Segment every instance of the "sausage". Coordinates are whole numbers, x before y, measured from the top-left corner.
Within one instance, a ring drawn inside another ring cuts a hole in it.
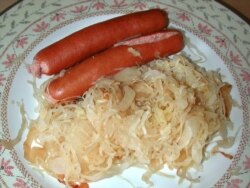
[[[123,68],[137,65],[144,64],[156,58],[160,58],[166,56],[176,53],[182,50],[184,46],[184,40],[181,32],[177,30],[172,29],[168,30],[146,36],[140,37],[136,40],[132,40],[127,42],[127,46],[122,44],[112,48],[106,50],[87,59],[67,70],[63,75],[56,78],[48,83],[45,90],[45,95],[48,100],[53,103],[61,101],[69,100],[74,99],[80,96],[94,84],[96,80],[103,76],[113,74],[117,72]],[[141,43],[137,42],[141,40]],[[155,39],[151,40],[148,39]]]
[[[74,99],[80,96],[94,84],[96,80],[103,76],[113,74],[117,72],[123,68],[137,65],[144,64],[156,58],[160,58],[166,56],[176,53],[182,50],[184,46],[184,42],[182,34],[180,31],[171,29],[147,36],[140,37],[136,40],[131,40],[131,43],[127,42],[127,46],[122,44],[102,52],[91,57],[76,65],[70,69],[66,71],[64,75],[56,78],[49,83],[46,88],[46,96],[49,101],[54,102],[69,100]],[[147,42],[144,38],[148,39],[157,38],[154,36],[162,36],[152,41]],[[136,42],[138,41],[143,41],[140,43]]]
[[[159,31],[168,26],[169,21],[166,11],[159,9],[153,9],[151,10],[143,11],[129,14],[118,17],[99,23],[93,25],[85,28],[74,33],[60,40],[45,48],[40,51],[34,56],[34,60],[32,64],[29,68],[29,70],[34,76],[39,77],[43,74],[50,75],[59,73],[62,70],[67,68],[96,53],[111,47],[118,42],[129,38],[136,37],[149,34],[154,32]]]

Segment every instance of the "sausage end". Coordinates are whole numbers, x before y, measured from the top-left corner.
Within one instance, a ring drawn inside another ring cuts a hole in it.
[[[36,63],[31,64],[33,65],[28,66],[28,72],[32,74],[34,77],[41,78],[42,72],[40,64]]]
[[[49,86],[51,85],[48,84],[45,89],[45,91],[44,95],[46,99],[49,103],[55,104],[59,102],[59,101],[53,98],[50,93]]]

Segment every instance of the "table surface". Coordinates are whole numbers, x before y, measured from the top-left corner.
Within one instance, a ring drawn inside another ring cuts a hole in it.
[[[217,0],[220,2],[224,5],[225,5],[232,10],[238,14],[242,17],[245,17],[245,20],[250,20],[250,0]],[[14,4],[18,1],[21,1],[19,0],[0,0],[0,13],[7,9],[9,7]]]

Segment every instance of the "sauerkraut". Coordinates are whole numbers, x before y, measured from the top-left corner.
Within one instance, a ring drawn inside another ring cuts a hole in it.
[[[25,158],[34,165],[43,169],[56,178],[66,183],[97,181],[120,173],[131,166],[145,166],[149,172],[156,172],[162,169],[165,165],[171,169],[176,169],[178,175],[184,178],[188,178],[187,173],[191,166],[198,169],[205,157],[206,146],[214,137],[227,128],[231,108],[230,85],[222,81],[219,72],[207,71],[190,62],[182,56],[176,56],[171,59],[155,60],[145,65],[127,68],[114,75],[99,79],[82,97],[74,101],[53,105],[39,99],[39,117],[30,122],[30,128],[24,146]],[[221,138],[226,139],[227,137],[224,133]]]

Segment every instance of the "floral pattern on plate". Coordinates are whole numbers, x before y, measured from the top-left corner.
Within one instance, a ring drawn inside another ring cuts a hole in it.
[[[210,46],[222,59],[234,77],[241,96],[243,113],[243,124],[244,130],[239,147],[230,167],[221,178],[213,187],[221,187],[233,188],[242,187],[250,187],[249,174],[250,176],[250,145],[249,138],[250,132],[249,128],[250,100],[250,30],[249,25],[242,20],[236,15],[221,5],[212,1],[192,0],[188,1],[178,0],[171,0],[167,1],[161,0],[146,1],[134,0],[89,0],[85,1],[77,0],[70,1],[62,0],[45,0],[41,1],[37,0],[22,1],[6,12],[0,18],[0,99],[1,105],[0,134],[0,138],[4,140],[10,140],[10,135],[6,119],[6,98],[8,98],[8,92],[14,72],[18,69],[20,62],[31,50],[35,46],[46,36],[55,31],[72,22],[93,16],[98,15],[117,13],[125,13],[153,8],[162,8],[169,12],[170,20],[183,29],[193,33]],[[27,172],[19,159],[15,149],[9,150],[0,144],[0,187],[12,187],[21,188],[40,187],[39,183]]]

